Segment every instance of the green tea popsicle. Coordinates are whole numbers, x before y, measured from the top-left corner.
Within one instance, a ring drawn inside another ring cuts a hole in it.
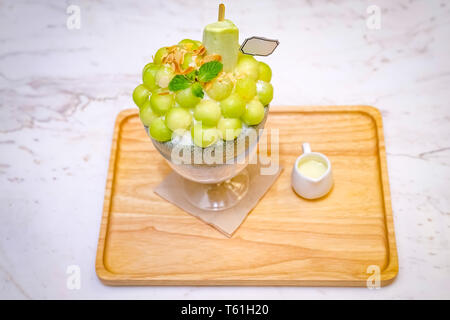
[[[219,8],[219,21],[209,24],[204,28],[203,37],[203,42],[208,54],[218,54],[222,57],[223,69],[226,72],[232,72],[237,63],[239,50],[239,31],[232,21],[224,19],[224,7],[222,4]]]

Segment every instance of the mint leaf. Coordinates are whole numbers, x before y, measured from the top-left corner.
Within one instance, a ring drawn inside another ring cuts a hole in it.
[[[221,72],[223,68],[223,64],[221,62],[217,61],[211,61],[206,63],[201,66],[198,73],[198,77],[199,81],[204,82],[208,82],[214,79]]]
[[[204,93],[201,85],[199,85],[201,84],[197,82],[193,84],[191,88],[193,94],[197,97],[202,98],[204,97]]]
[[[169,86],[169,90],[173,91],[173,92],[185,89],[189,87],[190,86],[190,82],[185,76],[181,75],[177,75],[170,81]]]
[[[194,70],[192,71],[186,75],[186,78],[191,81],[194,81],[196,77],[198,72],[197,70]]]

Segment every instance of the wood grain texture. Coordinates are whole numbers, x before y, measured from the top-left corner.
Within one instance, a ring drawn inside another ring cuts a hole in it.
[[[377,109],[367,106],[332,106],[328,107],[272,107],[266,128],[279,128],[280,162],[285,169],[276,182],[232,237],[228,238],[216,230],[160,198],[152,190],[171,170],[153,146],[140,122],[136,109],[122,111],[117,118],[113,139],[97,253],[96,268],[98,277],[107,285],[216,285],[293,286],[365,286],[368,278],[367,268],[372,265],[380,266],[381,286],[391,283],[398,273],[398,263],[388,179],[381,114]],[[329,195],[317,200],[304,200],[295,194],[290,185],[291,169],[296,158],[301,152],[301,143],[308,141],[314,151],[322,152],[329,157],[333,167],[334,186]]]

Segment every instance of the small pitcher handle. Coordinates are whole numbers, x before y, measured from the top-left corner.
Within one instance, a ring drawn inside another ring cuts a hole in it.
[[[309,143],[303,143],[302,145],[303,153],[311,153],[311,148]]]

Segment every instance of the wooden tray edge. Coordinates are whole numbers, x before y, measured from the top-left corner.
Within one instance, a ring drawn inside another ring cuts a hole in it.
[[[106,240],[109,224],[109,215],[111,203],[111,199],[113,190],[114,170],[116,163],[117,149],[120,129],[124,120],[131,116],[137,114],[137,109],[131,108],[121,111],[117,116],[114,126],[113,137],[111,147],[107,177],[105,189],[103,209],[100,227],[99,237],[97,249],[95,266],[97,277],[104,283],[109,280],[117,278],[117,275],[109,271],[105,265],[104,260],[104,256]]]
[[[167,280],[161,279],[157,280],[153,279],[146,279],[138,278],[134,280],[129,278],[128,276],[120,276],[120,279],[117,275],[106,272],[97,275],[103,284],[110,286],[159,286],[163,287],[172,286],[223,286],[240,286],[263,287],[345,287],[367,287],[367,281],[361,280],[356,281],[348,280],[221,280],[199,280]],[[388,280],[380,280],[380,286],[383,287],[392,283],[394,279],[393,278]]]
[[[381,281],[382,285],[387,285],[392,283],[396,279],[399,270],[398,257],[395,235],[391,200],[390,187],[388,173],[386,153],[382,116],[381,112],[376,107],[364,105],[365,106],[359,106],[362,112],[365,112],[373,118],[377,126],[378,144],[379,160],[381,179],[383,190],[383,197],[385,208],[385,218],[386,234],[388,238],[389,257],[388,264],[381,270]]]
[[[118,115],[115,122],[105,191],[104,202],[95,266],[97,276],[105,285],[116,286],[138,285],[143,286],[149,285],[154,286],[275,286],[301,286],[362,287],[367,285],[366,281],[326,280],[285,280],[281,281],[273,280],[202,280],[202,284],[195,280],[168,280],[142,279],[142,277],[132,280],[133,276],[111,273],[104,264],[104,253],[108,226],[115,164],[119,134],[122,123],[125,119],[138,113],[136,108],[122,110]],[[397,277],[399,268],[393,220],[387,165],[382,119],[381,112],[375,107],[367,105],[344,105],[342,106],[278,106],[269,110],[274,113],[291,112],[334,112],[350,111],[364,113],[370,116],[376,124],[381,175],[381,180],[383,188],[383,198],[385,206],[385,218],[386,232],[388,239],[387,246],[389,250],[388,264],[381,270],[380,279],[380,286],[390,285]]]

